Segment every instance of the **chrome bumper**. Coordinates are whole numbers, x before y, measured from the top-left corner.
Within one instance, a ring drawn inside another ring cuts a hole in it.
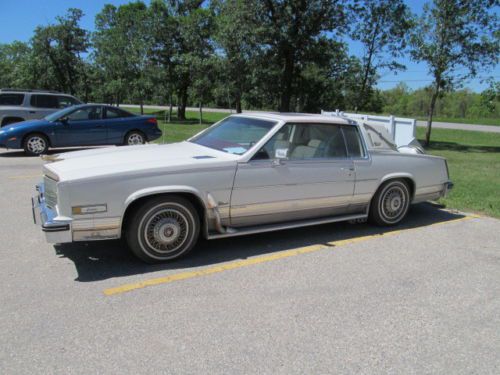
[[[72,242],[71,219],[58,216],[57,211],[50,208],[45,204],[44,189],[44,185],[42,183],[36,186],[36,189],[38,193],[35,197],[32,197],[32,211],[34,223],[41,226],[42,230],[45,234],[48,243],[63,243]]]
[[[453,182],[449,181],[445,183],[445,186],[444,191],[442,196],[445,197],[448,195],[449,191],[453,189],[454,185]]]

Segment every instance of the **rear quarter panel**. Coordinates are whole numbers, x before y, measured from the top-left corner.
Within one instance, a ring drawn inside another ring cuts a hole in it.
[[[369,202],[381,184],[385,181],[395,178],[408,178],[412,180],[414,184],[414,191],[413,197],[415,202],[420,200],[420,198],[434,192],[438,192],[442,190],[444,185],[448,180],[445,159],[438,157],[427,155],[422,155],[404,154],[396,152],[372,152],[370,160],[355,162],[356,170],[356,175],[355,198],[360,204]]]

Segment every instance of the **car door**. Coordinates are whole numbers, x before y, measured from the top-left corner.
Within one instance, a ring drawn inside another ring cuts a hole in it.
[[[86,106],[82,107],[78,107],[72,112],[67,115],[60,123],[57,130],[57,138],[60,146],[76,146],[99,145],[107,144],[107,130],[105,125],[105,121],[102,117],[102,106]]]
[[[258,153],[248,162],[238,164],[235,178],[230,207],[231,225],[242,226],[289,221],[336,215],[347,213],[353,196],[355,181],[353,161],[348,157],[345,142],[340,125],[330,124],[297,123],[284,125]],[[276,153],[288,156],[286,160],[278,161],[273,157]]]

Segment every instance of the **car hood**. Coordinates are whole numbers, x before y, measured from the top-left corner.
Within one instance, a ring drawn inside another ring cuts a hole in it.
[[[54,161],[44,165],[44,173],[62,181],[66,181],[122,175],[130,175],[173,172],[194,170],[202,168],[207,168],[229,166],[235,166],[239,156],[222,152],[189,142],[181,142],[172,144],[158,145],[154,144],[150,145],[112,147],[66,153],[52,156],[44,159]]]
[[[20,122],[2,127],[1,129],[5,132],[18,131],[23,131],[28,130],[41,125],[45,125],[49,124],[49,122],[45,120],[41,119],[43,120],[29,120]]]

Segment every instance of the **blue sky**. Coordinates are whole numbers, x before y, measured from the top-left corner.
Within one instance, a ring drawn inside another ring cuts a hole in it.
[[[74,7],[82,9],[85,15],[80,25],[89,31],[94,29],[94,17],[102,8],[105,3],[118,5],[130,2],[126,0],[109,0],[105,1],[89,0],[0,0],[0,43],[9,43],[15,40],[27,41],[31,38],[34,28],[39,25],[45,25],[53,22],[56,16],[64,14],[69,7]],[[418,88],[429,84],[431,80],[428,74],[426,65],[414,63],[408,59],[401,60],[407,67],[406,71],[395,74],[388,72],[381,72],[381,77],[378,84],[378,88],[385,89],[393,87],[401,81],[405,82],[412,88]],[[466,87],[476,91],[482,91],[487,85],[481,83],[479,78],[466,83]],[[410,0],[407,2],[414,13],[421,13],[423,1]],[[500,65],[492,71],[479,73],[481,77],[494,75],[498,81],[500,77]],[[358,43],[349,42],[351,54],[358,55],[362,52]]]

